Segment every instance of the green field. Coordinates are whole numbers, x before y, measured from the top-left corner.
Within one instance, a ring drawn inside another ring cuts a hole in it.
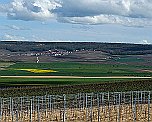
[[[100,76],[152,76],[152,66],[141,66],[122,64],[89,64],[70,62],[55,62],[53,63],[38,63],[40,64],[34,63],[17,63],[6,68],[1,70],[0,72],[1,76],[26,76],[30,75],[33,76],[37,75],[53,76],[95,76],[93,77]],[[24,69],[31,69],[50,70],[54,70],[58,72],[39,73],[35,73],[23,70]]]
[[[129,78],[125,79],[121,78],[122,79],[114,78],[97,78],[99,79],[95,78],[88,78],[90,79],[83,78],[79,79],[81,78],[0,78],[0,84],[1,88],[3,86],[9,86],[7,87],[14,86],[18,87],[25,86],[47,86],[51,85],[51,86],[68,85],[75,85],[82,84],[80,85],[86,84],[90,84],[95,83],[93,84],[100,83],[106,83],[104,82],[109,83],[114,82],[131,81],[135,81],[140,79],[133,79]],[[141,79],[139,80],[145,80],[143,79],[145,78]]]

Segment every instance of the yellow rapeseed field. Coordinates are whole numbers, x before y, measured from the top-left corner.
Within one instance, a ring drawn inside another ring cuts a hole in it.
[[[34,73],[45,73],[56,72],[58,72],[54,70],[50,70],[40,69],[15,69],[17,70],[28,71]]]

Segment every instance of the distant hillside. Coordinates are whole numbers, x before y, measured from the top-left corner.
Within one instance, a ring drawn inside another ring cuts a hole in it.
[[[100,51],[114,55],[139,55],[148,54],[152,54],[152,45],[148,45],[134,44],[114,43],[104,43],[86,42],[18,42],[12,41],[10,42],[0,41],[0,50],[13,52],[26,52],[31,51],[38,52],[47,51],[53,49],[61,49],[69,51],[82,50],[87,50],[94,51],[92,50]]]

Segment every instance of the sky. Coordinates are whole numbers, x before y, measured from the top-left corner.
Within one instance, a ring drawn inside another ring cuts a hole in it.
[[[27,41],[50,42],[108,42],[125,43],[148,44],[152,44],[152,0],[0,0],[0,41]]]

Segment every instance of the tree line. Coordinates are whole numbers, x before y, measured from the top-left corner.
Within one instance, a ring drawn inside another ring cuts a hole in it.
[[[56,49],[61,49],[69,51],[82,50],[83,50],[102,51],[106,53],[112,54],[115,55],[128,55],[152,54],[152,45],[133,44],[121,43],[105,43],[87,42],[31,42],[13,41],[0,41],[0,50],[6,50],[12,52],[28,52],[26,51],[39,52],[46,51]]]

